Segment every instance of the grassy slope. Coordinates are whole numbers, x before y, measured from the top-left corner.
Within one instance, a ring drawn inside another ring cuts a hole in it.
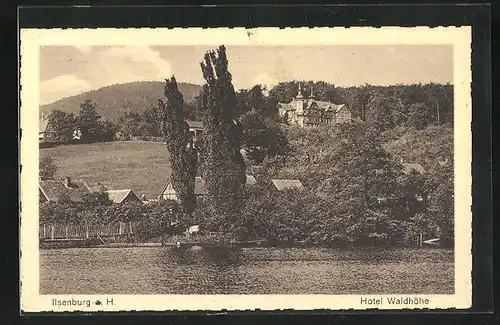
[[[75,179],[84,179],[91,185],[101,182],[110,189],[119,189],[132,188],[139,195],[146,194],[149,199],[155,198],[165,185],[170,173],[170,169],[166,145],[161,142],[134,142],[119,141],[115,142],[75,145],[65,145],[52,148],[40,149],[40,157],[49,156],[53,158],[58,168],[56,177],[70,176]]]

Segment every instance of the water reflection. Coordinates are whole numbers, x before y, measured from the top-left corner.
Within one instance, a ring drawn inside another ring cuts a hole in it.
[[[123,248],[41,250],[40,263],[40,289],[42,294],[243,294],[332,294],[423,293],[431,294],[454,293],[454,279],[453,251],[440,249],[323,249],[234,248],[159,248]]]
[[[162,285],[176,288],[172,293],[192,293],[196,294],[217,293],[221,293],[238,290],[234,286],[241,282],[242,278],[238,267],[242,260],[242,249],[208,247],[210,248],[193,247],[191,248],[175,248],[165,249],[160,252],[162,262],[170,266],[168,269],[168,275],[163,276],[164,280]]]
[[[190,248],[174,248],[162,250],[161,255],[166,261],[181,265],[187,265],[200,264],[218,266],[226,266],[237,265],[241,262],[242,254],[242,250],[238,248],[228,248],[208,247],[202,248],[198,246],[195,246]]]

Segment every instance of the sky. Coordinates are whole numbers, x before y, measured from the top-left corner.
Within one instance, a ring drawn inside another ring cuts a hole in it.
[[[441,83],[453,83],[453,47],[449,45],[348,45],[302,46],[227,46],[227,55],[235,89],[250,88],[256,84],[263,84],[269,88],[281,81],[304,80],[325,81],[339,86],[407,84],[432,82]],[[45,46],[40,48],[40,104],[47,104],[68,96],[114,84],[136,81],[162,81],[174,74],[178,82],[187,82],[195,84],[203,84],[200,66],[204,53],[214,47],[194,46]]]

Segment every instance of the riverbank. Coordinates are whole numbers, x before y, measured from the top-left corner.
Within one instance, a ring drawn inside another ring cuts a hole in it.
[[[169,240],[146,241],[138,242],[140,241],[127,242],[121,241],[109,242],[105,242],[100,238],[76,239],[40,240],[40,249],[83,248],[115,248],[138,247],[169,247],[184,248],[199,247],[203,248],[207,247],[230,248],[268,247],[266,240],[240,241],[231,241],[227,242],[223,241],[210,241],[176,237],[178,236],[169,237]]]
[[[261,239],[242,241],[224,238],[218,238],[203,236],[193,237],[181,236],[177,235],[175,236],[162,236],[140,240],[135,237],[111,238],[102,239],[97,237],[80,239],[66,239],[40,240],[40,249],[86,248],[115,248],[138,247],[165,247],[186,248],[197,247],[242,248],[260,247],[277,248],[359,248],[365,247],[382,248],[453,248],[441,246],[437,241],[430,241],[422,246],[413,246],[402,243],[397,245],[383,244],[371,245],[355,243],[349,243],[322,245],[317,243],[297,242],[270,242],[265,239]]]

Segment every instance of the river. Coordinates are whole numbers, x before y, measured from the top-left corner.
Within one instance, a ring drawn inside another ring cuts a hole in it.
[[[452,294],[454,290],[454,250],[440,249],[360,248],[338,249],[304,248],[267,248],[182,250],[164,247],[138,248],[85,248],[40,250],[40,294],[47,294]]]

